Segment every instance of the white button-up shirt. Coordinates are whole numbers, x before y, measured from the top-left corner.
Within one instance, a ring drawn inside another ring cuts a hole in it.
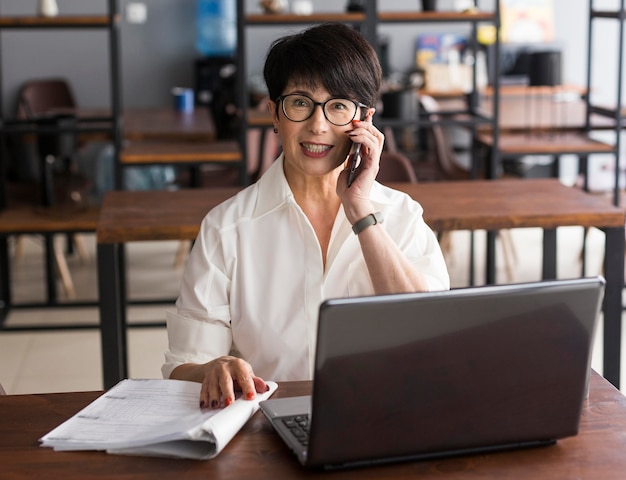
[[[188,258],[175,311],[166,312],[169,346],[161,373],[167,378],[176,367],[184,363],[205,363],[220,356],[234,354],[249,362],[257,376],[276,381],[312,379],[319,307],[323,300],[330,298],[372,295],[374,291],[357,236],[353,232],[342,208],[338,212],[331,234],[325,271],[320,246],[312,226],[295,200],[284,175],[282,155],[259,181],[210,211],[203,220],[198,236]],[[423,220],[421,206],[407,195],[375,182],[371,192],[371,202],[384,216],[383,226],[409,260],[424,276],[431,291],[449,289],[449,278],[443,256],[435,235]]]

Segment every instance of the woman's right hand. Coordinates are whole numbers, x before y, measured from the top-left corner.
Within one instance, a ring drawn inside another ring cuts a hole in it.
[[[230,405],[235,399],[235,391],[241,391],[244,399],[251,400],[255,398],[256,393],[265,393],[269,388],[263,379],[254,375],[251,365],[243,359],[231,356],[222,356],[203,365],[196,366],[201,368],[202,386],[200,396],[200,408],[217,408]]]

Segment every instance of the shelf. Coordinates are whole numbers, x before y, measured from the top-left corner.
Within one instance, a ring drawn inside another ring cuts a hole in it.
[[[615,143],[610,152],[613,157],[616,166],[615,171],[621,171],[620,152],[622,148],[620,131],[625,127],[626,113],[622,104],[623,100],[622,86],[617,84],[615,105],[610,106],[593,104],[591,96],[587,96],[587,109],[586,124],[590,130],[597,129],[597,118],[601,124],[600,128],[614,131],[615,137]],[[601,19],[618,20],[618,29],[615,33],[617,45],[624,34],[626,16],[626,12],[623,8],[624,2],[619,2],[621,6],[612,10],[603,10],[594,8],[594,0],[588,0],[589,10],[589,19],[587,37],[587,90],[592,93],[594,85],[592,67],[593,37],[594,23],[601,28],[605,24],[599,25],[593,20]],[[619,176],[615,174],[615,185],[613,189],[612,199],[614,206],[620,206],[621,196],[619,182]],[[624,65],[624,59],[620,48],[614,65],[619,73],[623,73]],[[588,175],[588,166],[585,164],[585,175]]]
[[[452,12],[379,12],[377,16],[379,22],[391,23],[408,22],[437,22],[441,23],[450,22],[470,22],[493,21],[497,18],[494,12],[478,12],[474,13]]]
[[[333,22],[354,23],[361,23],[365,21],[366,17],[364,13],[315,13],[310,15],[280,14],[250,14],[246,15],[245,22],[251,25],[266,25],[289,24],[307,24]]]
[[[440,23],[453,23],[464,24],[475,30],[477,23],[483,22],[497,27],[499,23],[499,6],[498,2],[488,11],[463,12],[449,11],[424,12],[407,6],[405,11],[384,11],[383,1],[378,0],[365,0],[363,12],[316,12],[310,15],[246,13],[244,4],[238,3],[238,26],[240,38],[245,38],[245,32],[247,28],[262,26],[293,25],[308,25],[330,22],[354,25],[375,48],[379,46],[378,39],[379,27],[396,24],[420,24],[415,28]],[[461,90],[439,91],[432,89],[420,92],[439,98],[459,100],[462,106],[451,112],[441,112],[438,119],[419,117],[412,119],[385,118],[377,115],[375,121],[380,128],[387,127],[395,128],[410,127],[422,128],[433,124],[448,125],[457,125],[473,129],[477,126],[497,128],[498,111],[489,112],[477,111],[475,93],[481,93],[475,90],[467,94]],[[248,108],[249,104],[245,80],[238,83],[239,93],[239,102],[246,113],[243,117],[241,131],[245,133],[248,128],[272,128],[271,115],[265,111],[261,112]],[[245,74],[246,61],[245,42],[241,42],[238,48],[238,69]],[[245,154],[245,139],[242,139],[243,149]]]
[[[281,14],[250,14],[246,15],[246,23],[260,25],[293,24],[308,24],[330,22],[359,23],[365,22],[367,16],[363,13],[316,13],[309,15]],[[421,12],[379,12],[377,16],[379,22],[391,23],[410,22],[470,22],[491,21],[495,21],[495,14],[491,12],[463,13],[464,12]]]
[[[111,24],[110,17],[105,15],[89,16],[71,15],[73,16],[41,17],[43,16],[0,16],[0,28],[89,28],[108,28]],[[119,23],[119,15],[114,16],[114,23]]]

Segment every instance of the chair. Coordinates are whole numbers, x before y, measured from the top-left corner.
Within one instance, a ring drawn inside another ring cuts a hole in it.
[[[470,170],[460,164],[443,127],[437,122],[441,119],[439,113],[440,109],[436,100],[432,97],[423,94],[419,99],[420,108],[427,114],[428,118],[433,123],[427,127],[427,139],[431,148],[432,156],[432,160],[428,162],[418,162],[415,167],[419,181],[428,180],[468,180],[472,177]]]
[[[466,167],[460,164],[448,138],[441,124],[435,123],[440,120],[439,107],[438,102],[432,97],[423,94],[419,100],[420,106],[432,123],[428,128],[427,132],[433,159],[429,162],[418,162],[415,167],[418,180],[441,181],[470,180],[472,176],[471,171]],[[509,281],[513,281],[513,266],[517,261],[517,255],[513,240],[508,230],[499,231],[498,237],[501,241],[504,257],[506,274]],[[451,248],[451,241],[449,232],[439,232],[439,240],[443,250],[448,252]]]
[[[379,171],[376,179],[383,184],[387,182],[404,182],[417,183],[418,179],[412,165],[410,160],[400,152],[386,150],[382,152],[379,167]]]
[[[65,79],[59,78],[52,78],[50,79],[31,80],[23,84],[19,93],[17,114],[18,118],[23,118],[30,119],[42,114],[50,113],[52,111],[63,109],[68,109],[67,113],[73,113],[69,110],[75,109],[77,105],[70,85]]]
[[[72,203],[79,202],[88,185],[86,178],[76,173],[74,158],[79,146],[75,132],[57,132],[47,133],[43,129],[54,127],[75,127],[76,123],[75,110],[77,106],[71,87],[65,79],[55,79],[30,80],[22,86],[18,96],[17,115],[18,119],[32,120],[37,127],[42,127],[42,131],[37,133],[37,153],[41,166],[39,175],[43,184],[44,192],[43,201],[44,205]]]
[[[34,142],[32,136],[22,136],[11,143],[13,170],[22,172],[8,188],[10,205],[21,204],[49,207],[54,205],[58,209],[65,210],[82,205],[85,193],[91,183],[84,177],[76,173],[75,154],[80,146],[75,132],[41,132],[36,133]],[[16,117],[21,120],[32,120],[34,125],[43,129],[54,127],[74,128],[76,121],[74,111],[77,105],[70,85],[67,81],[61,78],[31,80],[23,84],[18,95]],[[61,248],[51,239],[48,244],[52,246],[55,261],[65,292],[69,298],[75,298],[75,291],[66,260]],[[76,246],[82,259],[86,258],[86,250],[79,235],[75,235],[68,239],[69,248]],[[31,161],[31,165],[25,167],[19,163]],[[47,211],[42,208],[42,215]],[[15,251],[20,251],[19,244]]]

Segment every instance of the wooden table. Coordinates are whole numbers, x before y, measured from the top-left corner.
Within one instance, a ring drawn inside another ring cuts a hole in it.
[[[124,138],[131,141],[144,140],[175,141],[215,141],[216,130],[213,119],[207,108],[198,107],[189,113],[181,113],[172,108],[146,109],[129,109],[124,111],[122,116]]]
[[[44,236],[44,242],[46,249],[45,261],[46,301],[40,302],[23,303],[16,306],[40,308],[70,304],[70,302],[59,302],[57,297],[56,278],[56,271],[54,261],[54,251],[52,235],[58,233],[75,233],[94,232],[97,225],[100,209],[92,206],[83,208],[17,206],[0,211],[0,329],[16,329],[3,325],[11,308],[16,307],[12,300],[8,237],[17,234],[40,234]],[[71,302],[75,305],[94,306],[94,302]]]
[[[498,125],[500,132],[523,132],[552,130],[556,128],[563,130],[583,130],[586,122],[586,102],[584,97],[586,93],[584,89],[572,85],[550,86],[512,86],[501,85],[499,91]],[[467,101],[464,95],[448,96],[448,97],[436,95],[442,113],[467,110]],[[479,97],[479,108],[482,113],[489,117],[493,116],[493,93],[489,86]],[[603,129],[614,128],[614,120],[593,113],[590,117],[592,129]]]
[[[584,96],[586,92],[582,89],[571,86],[501,86],[500,90],[498,114],[498,139],[494,138],[490,124],[478,125],[477,144],[491,150],[497,145],[497,157],[515,158],[530,155],[549,155],[555,159],[553,173],[558,178],[558,160],[562,155],[571,154],[582,158],[585,174],[588,155],[599,153],[614,153],[614,146],[591,138],[586,128],[587,105]],[[460,111],[466,108],[466,102],[461,98],[441,99],[440,107],[443,112]],[[479,110],[487,117],[494,116],[493,94],[488,90],[480,97]],[[594,114],[590,118],[591,130],[614,129],[615,122],[609,118]],[[486,154],[485,174],[490,178],[497,178],[499,165],[493,162],[492,155]]]
[[[34,395],[12,395],[0,397],[0,476],[5,480],[39,478],[75,480],[103,478],[148,479],[202,479],[257,479],[327,478],[356,479],[495,479],[499,480],[529,478],[534,480],[587,479],[613,480],[623,478],[626,467],[626,398],[598,374],[592,373],[589,398],[584,406],[578,435],[558,441],[556,445],[530,449],[364,468],[327,473],[305,470],[297,461],[261,413],[257,412],[215,459],[204,461],[111,455],[101,452],[58,452],[38,446],[38,439],[98,397],[103,392],[89,392]],[[279,385],[275,398],[306,394],[310,392],[310,382],[286,382]]]
[[[409,194],[423,205],[425,219],[435,231],[468,230],[495,230],[512,228],[537,227],[544,229],[543,278],[556,278],[556,228],[562,226],[598,227],[606,232],[605,275],[607,282],[604,309],[604,376],[615,385],[619,385],[620,369],[621,296],[624,282],[624,211],[597,197],[566,186],[554,179],[524,180],[441,182],[422,184],[392,184],[392,186]],[[122,245],[127,242],[155,240],[193,240],[197,234],[201,220],[210,209],[237,192],[238,188],[201,190],[130,192],[110,192],[105,196],[97,229],[97,239],[101,336],[102,346],[104,387],[109,388],[128,375],[126,351],[126,296],[124,278],[124,262]],[[495,252],[488,252],[488,269],[494,270]]]
[[[557,156],[571,154],[579,156],[597,153],[613,153],[614,146],[595,140],[582,131],[534,131],[511,133],[500,133],[498,141],[498,148],[501,155],[508,157],[531,155],[548,155]],[[477,138],[478,143],[492,149],[494,142],[493,136],[489,133],[478,133]]]
[[[247,165],[238,142],[233,140],[215,140],[216,129],[208,108],[199,107],[188,113],[181,113],[171,109],[153,109],[139,110],[135,109],[124,112],[123,119],[124,143],[120,151],[119,160],[121,166],[172,165],[190,167],[192,187],[200,184],[200,173],[199,166],[203,164],[215,164],[227,168],[234,168],[238,170],[240,184],[244,185],[248,184]]]
[[[238,143],[234,141],[217,141],[215,124],[209,110],[203,107],[199,107],[188,113],[179,112],[172,108],[137,108],[123,110],[121,117],[121,128],[123,140],[119,154],[119,162],[122,167],[130,166],[163,165],[197,165],[207,163],[216,163],[240,169],[242,184],[247,180],[245,164]],[[110,110],[95,108],[82,108],[80,109],[55,109],[53,113],[75,114],[82,124],[106,131],[106,127],[111,119]],[[84,141],[111,139],[109,134],[87,132],[80,135]]]

